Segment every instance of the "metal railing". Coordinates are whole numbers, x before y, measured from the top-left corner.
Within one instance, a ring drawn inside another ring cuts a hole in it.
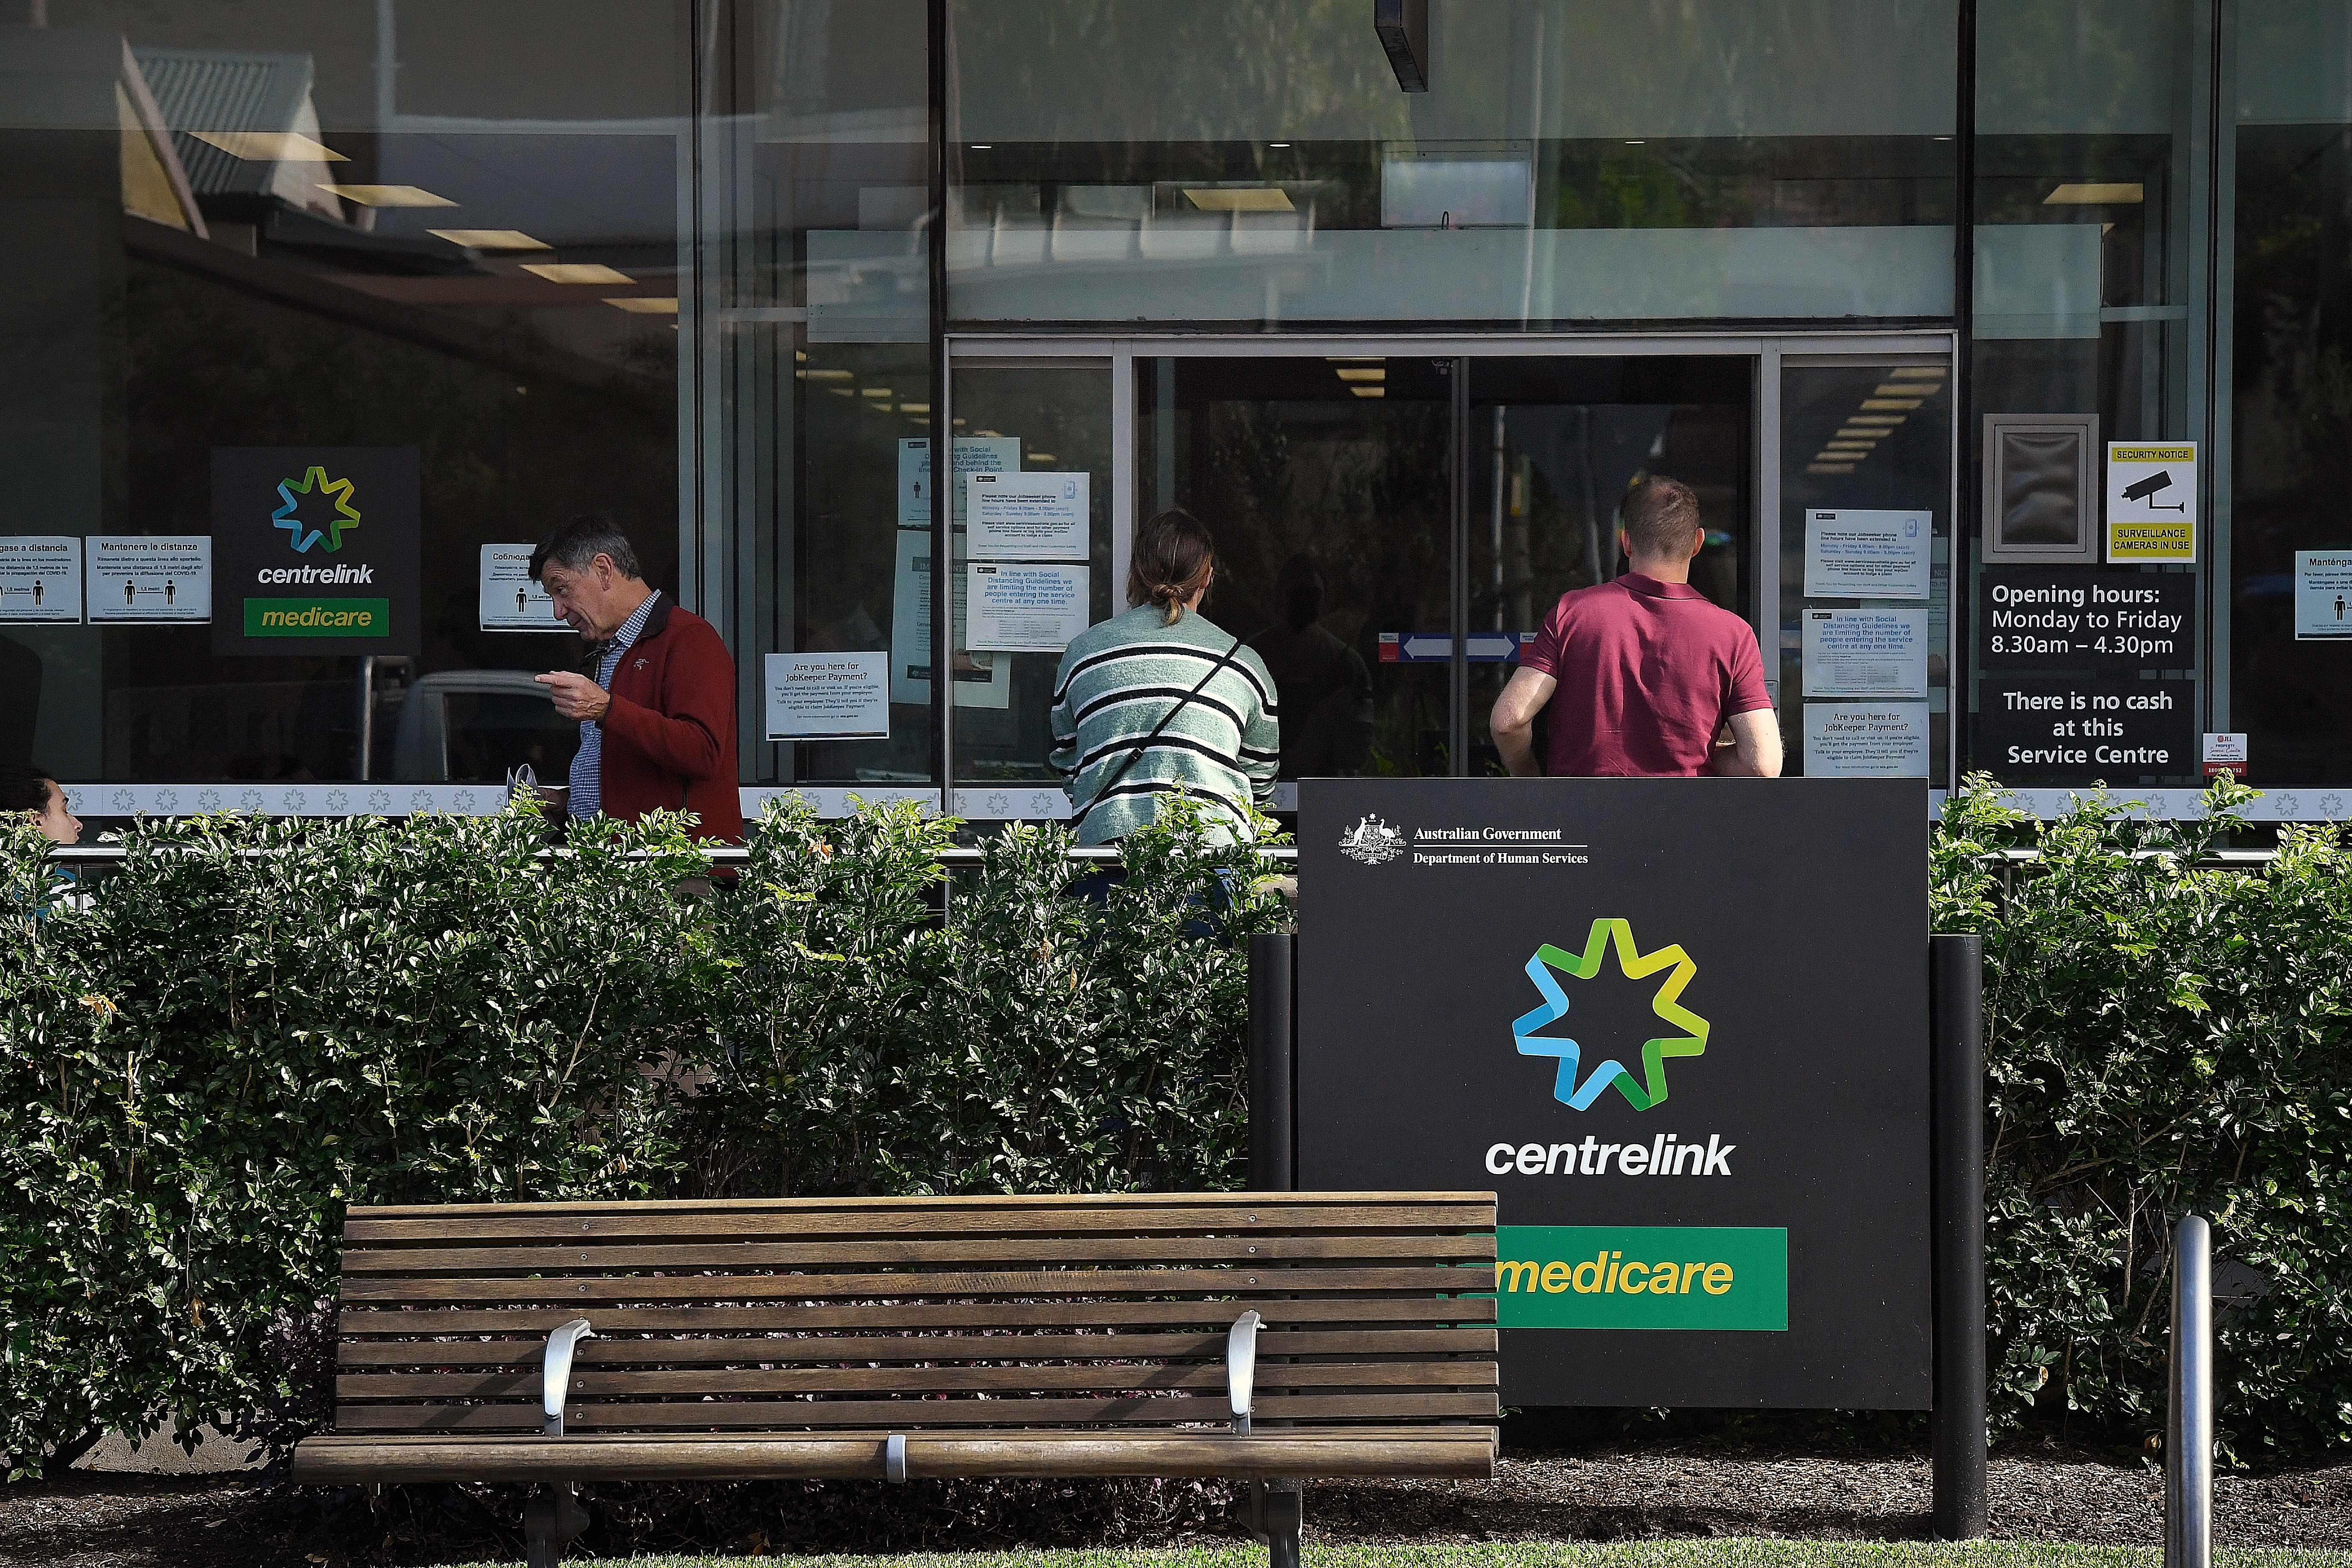
[[[2167,1427],[2164,1568],[2210,1568],[2212,1476],[2214,1450],[2211,1396],[2211,1307],[2210,1231],[2206,1219],[2190,1214],[2177,1225]]]

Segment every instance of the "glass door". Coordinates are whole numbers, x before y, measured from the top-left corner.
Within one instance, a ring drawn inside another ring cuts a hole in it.
[[[1450,738],[1453,384],[1459,360],[1394,355],[1138,359],[1138,521],[1173,505],[1202,519],[1218,540],[1217,577],[1202,612],[1260,653],[1278,687],[1282,729],[1280,779],[1349,775],[1442,776],[1454,771]]]
[[[1471,361],[1467,413],[1466,555],[1468,775],[1500,775],[1504,770],[1486,722],[1494,701],[1516,668],[1517,650],[1539,629],[1563,593],[1613,580],[1626,569],[1618,549],[1618,507],[1631,485],[1646,476],[1672,477],[1690,486],[1698,497],[1707,541],[1692,565],[1691,582],[1713,602],[1755,622],[1755,361],[1753,357],[1617,356],[1478,359]]]

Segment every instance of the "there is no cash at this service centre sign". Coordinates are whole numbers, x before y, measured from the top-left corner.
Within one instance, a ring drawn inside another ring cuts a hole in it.
[[[416,653],[420,643],[420,485],[418,454],[408,448],[217,447],[212,453],[212,507],[215,560],[214,653],[224,654],[345,653]]]
[[[1300,785],[1297,1115],[1299,1186],[1308,1189],[1497,1191],[1502,1399],[1511,1404],[1925,1409],[1931,1403],[1927,826],[1915,781],[1810,779],[1307,780]]]

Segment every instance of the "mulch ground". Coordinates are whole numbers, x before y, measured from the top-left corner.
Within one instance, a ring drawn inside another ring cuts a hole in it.
[[[1929,1533],[1930,1473],[1925,1458],[1644,1445],[1507,1456],[1490,1482],[1407,1481],[1310,1485],[1307,1500],[1310,1539],[1370,1541],[1606,1540],[1767,1534],[1790,1537],[1916,1539]],[[511,1521],[463,1517],[472,1503],[447,1488],[440,1502],[373,1513],[351,1493],[264,1492],[242,1478],[209,1480],[79,1475],[68,1481],[0,1488],[0,1568],[302,1568],[309,1564],[458,1563],[498,1552]],[[1990,1463],[1991,1534],[2002,1537],[2153,1546],[2160,1538],[2161,1476],[2156,1471],[2046,1447],[2003,1452]],[[1026,1532],[1011,1511],[968,1537],[939,1506],[910,1497],[893,1521],[873,1519],[881,1488],[793,1489],[781,1505],[747,1487],[708,1497],[705,1538],[660,1543],[709,1551],[871,1549],[886,1535],[903,1546],[1003,1545]],[[2214,1506],[2218,1545],[2337,1548],[2352,1539],[2352,1464],[2219,1478]],[[1198,1509],[1175,1509],[1160,1528],[1113,1530],[1120,1545],[1173,1544],[1213,1537]],[[1059,1518],[1083,1518],[1090,1511],[1082,1494],[1065,1495]],[[664,1535],[676,1536],[679,1510],[669,1508]],[[1056,1529],[1052,1544],[1087,1543]]]

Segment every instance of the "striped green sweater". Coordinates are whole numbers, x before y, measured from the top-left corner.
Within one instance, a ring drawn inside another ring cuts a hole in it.
[[[1280,752],[1275,683],[1257,653],[1243,645],[1174,717],[1100,800],[1104,783],[1235,642],[1232,636],[1197,613],[1186,612],[1174,625],[1163,625],[1160,608],[1145,604],[1088,629],[1068,643],[1057,670],[1052,721],[1055,747],[1048,760],[1066,778],[1081,844],[1097,844],[1120,838],[1156,815],[1156,797],[1180,789],[1211,802],[1211,837],[1221,843],[1249,836],[1245,802],[1270,803]]]

